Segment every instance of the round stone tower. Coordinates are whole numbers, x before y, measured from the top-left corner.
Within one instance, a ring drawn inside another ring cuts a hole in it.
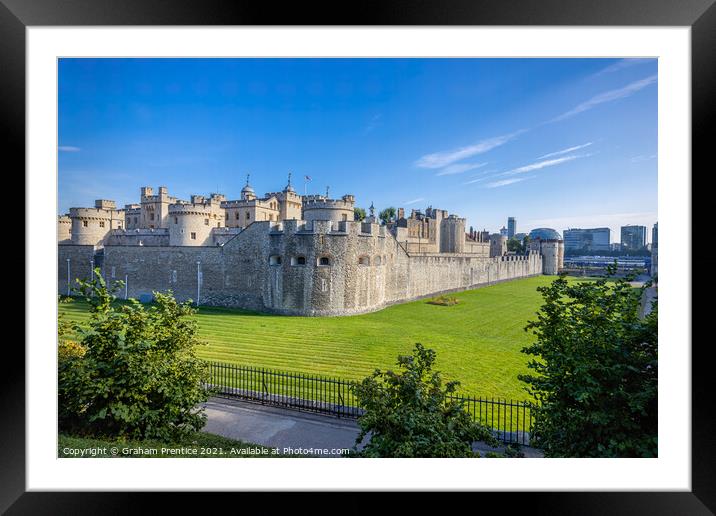
[[[490,243],[490,257],[496,257],[503,256],[507,251],[507,237],[498,233],[494,233],[496,234],[491,234],[489,239]]]
[[[541,253],[543,262],[543,274],[548,275],[557,275],[563,267],[564,249],[564,243],[560,234],[552,228],[538,228],[530,232],[530,248],[537,250]]]
[[[440,220],[440,252],[447,253],[463,253],[465,249],[465,219],[457,217],[456,215],[451,215]]]
[[[71,239],[73,244],[80,245],[102,245],[110,230],[116,228],[122,228],[124,221],[124,210],[115,210],[115,202],[106,200],[97,200],[95,203],[95,208],[70,208],[71,230]]]
[[[220,201],[212,199],[206,200],[200,196],[192,196],[192,203],[177,203],[169,206],[169,246],[206,246],[213,245],[212,228],[221,227],[224,220],[223,209],[220,208]]]
[[[310,196],[304,199],[303,208],[303,219],[307,221],[319,220],[342,221],[352,221],[354,218],[354,209],[355,199],[353,195],[344,195],[341,199],[335,200],[320,196]]]
[[[72,219],[67,215],[58,216],[58,242],[66,242],[71,240]]]

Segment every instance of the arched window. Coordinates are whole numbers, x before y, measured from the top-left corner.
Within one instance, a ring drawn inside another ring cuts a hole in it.
[[[318,265],[321,266],[329,266],[331,265],[330,258],[327,256],[322,256],[318,258]]]
[[[246,214],[246,219],[249,220],[250,220],[251,216],[250,212],[247,211]]]
[[[273,266],[281,265],[282,261],[281,256],[277,255],[271,255],[269,259],[269,264]]]
[[[363,255],[364,256],[360,256],[358,261],[359,265],[369,266],[370,264],[370,257]]]
[[[306,258],[303,256],[296,256],[291,258],[291,265],[296,266],[302,266],[306,264]]]

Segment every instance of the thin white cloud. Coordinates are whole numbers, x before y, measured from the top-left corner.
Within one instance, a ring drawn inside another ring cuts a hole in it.
[[[76,152],[80,151],[80,147],[70,146],[58,146],[58,150],[61,152]]]
[[[555,122],[564,120],[582,112],[589,110],[601,104],[613,101],[630,96],[657,81],[657,75],[655,74],[631,83],[621,88],[605,92],[595,96],[572,109],[550,120],[549,122]]]
[[[633,163],[654,159],[658,158],[657,157],[656,153],[652,155],[641,155],[632,157],[630,160]]]
[[[382,113],[379,113],[372,116],[368,124],[365,128],[365,132],[369,132],[380,126],[380,121],[382,117]]]
[[[580,158],[590,156],[588,155],[571,155],[563,157],[540,161],[510,170],[501,174],[505,176],[525,173],[551,166],[553,166]]]
[[[406,201],[402,204],[406,205],[409,205],[414,204],[425,200],[421,197],[419,198],[414,199],[407,201]]]
[[[495,188],[505,186],[526,180],[530,179],[535,176],[531,176],[529,177],[523,177],[507,179],[491,182],[485,185],[486,188]]]
[[[459,174],[485,166],[488,163],[467,163],[459,164],[460,163],[450,165],[440,170],[436,175],[437,176],[452,175]]]
[[[421,157],[415,163],[416,167],[434,169],[446,167],[451,164],[473,156],[487,152],[508,142],[526,130],[521,130],[516,132],[509,134],[486,139],[471,145],[451,150],[428,154]]]
[[[595,73],[592,77],[595,77],[604,74],[613,73],[621,70],[627,68],[637,65],[642,64],[652,61],[654,59],[644,58],[625,58],[618,61],[610,65]]]
[[[589,146],[593,144],[593,142],[589,142],[584,144],[575,146],[558,151],[543,155],[543,156],[536,158],[540,160],[546,158],[560,155],[569,153]]]

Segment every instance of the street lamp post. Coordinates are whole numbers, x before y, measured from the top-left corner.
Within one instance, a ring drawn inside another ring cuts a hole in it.
[[[70,276],[71,278],[70,269],[70,260],[71,259],[67,258],[67,295],[69,298],[70,294]]]
[[[196,306],[199,306],[200,299],[200,295],[201,281],[200,261],[197,261],[197,297]]]
[[[128,274],[125,274],[125,300],[129,299],[128,298]]]

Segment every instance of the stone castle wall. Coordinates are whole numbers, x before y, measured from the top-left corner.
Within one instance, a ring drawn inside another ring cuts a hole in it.
[[[91,277],[95,254],[95,247],[92,245],[62,244],[58,244],[58,294],[64,295],[68,295],[68,271],[70,280],[69,283],[71,289],[77,287],[76,279],[88,280]],[[69,261],[69,272],[68,269],[68,259]]]
[[[348,315],[378,310],[389,305],[440,293],[463,290],[494,282],[540,274],[542,270],[542,258],[537,252],[524,257],[506,256],[493,258],[459,253],[442,253],[410,256],[383,225],[352,222],[286,220],[282,223],[255,222],[220,246],[147,246],[106,245],[103,251],[102,274],[108,280],[127,278],[127,296],[138,298],[159,291],[172,290],[179,300],[199,300],[199,304],[227,306],[281,314],[317,316]],[[79,271],[81,277],[88,277],[94,248],[90,246],[65,246],[59,245],[59,291],[66,292],[66,258],[71,258],[71,271]]]

